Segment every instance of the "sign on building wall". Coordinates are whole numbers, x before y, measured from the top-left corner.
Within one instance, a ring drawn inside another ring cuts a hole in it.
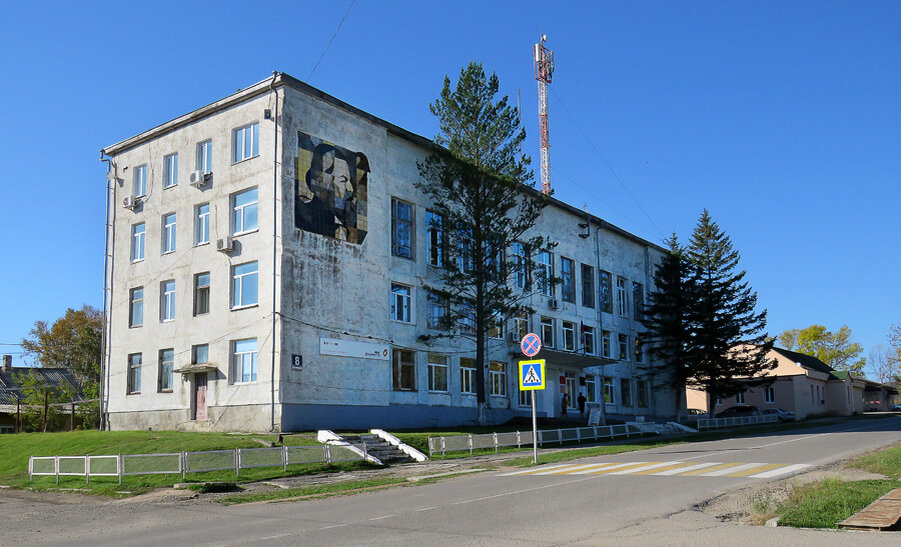
[[[385,361],[389,360],[389,346],[386,344],[380,344],[339,339],[320,337],[320,355],[326,355],[359,358],[383,360]]]
[[[349,150],[298,131],[298,148],[295,163],[295,225],[302,230],[358,244],[362,243],[368,231],[368,208],[367,204],[369,163],[367,157],[362,153]]]

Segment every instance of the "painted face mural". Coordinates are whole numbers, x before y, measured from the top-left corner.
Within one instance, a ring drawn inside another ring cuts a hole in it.
[[[351,151],[303,133],[298,132],[298,154],[295,160],[295,223],[298,228],[311,232],[358,244],[362,243],[367,233],[367,178],[369,171],[368,159],[363,153]]]

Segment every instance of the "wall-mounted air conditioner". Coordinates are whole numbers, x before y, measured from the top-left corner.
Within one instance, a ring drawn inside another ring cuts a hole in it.
[[[197,188],[202,188],[211,181],[212,177],[212,173],[205,173],[200,170],[195,170],[190,175],[190,184]]]
[[[231,236],[226,236],[228,237],[218,239],[216,245],[217,251],[228,253],[233,251],[233,240]]]
[[[140,204],[140,199],[136,197],[130,196],[126,196],[123,201],[123,207],[133,210]]]

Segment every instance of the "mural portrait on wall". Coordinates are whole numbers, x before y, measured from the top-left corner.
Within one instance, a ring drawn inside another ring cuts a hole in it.
[[[358,244],[362,243],[367,233],[367,190],[369,167],[368,159],[363,153],[355,152],[298,131],[298,149],[295,161],[295,226],[303,230]]]

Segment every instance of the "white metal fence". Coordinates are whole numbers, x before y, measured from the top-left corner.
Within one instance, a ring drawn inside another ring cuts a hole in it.
[[[533,439],[531,431],[521,432],[515,431],[502,433],[457,435],[453,436],[429,437],[428,442],[430,456],[436,453],[444,454],[448,452],[468,450],[471,454],[475,450],[514,446],[519,447],[532,445]],[[629,437],[635,435],[641,435],[643,432],[638,424],[630,423],[617,425],[579,427],[575,428],[542,430],[538,430],[538,444],[542,446],[547,443],[579,442],[587,440],[612,439],[619,437]]]
[[[223,450],[150,454],[137,454],[30,457],[28,467],[29,477],[31,481],[36,476],[55,476],[57,485],[61,476],[84,476],[88,484],[92,477],[107,476],[118,477],[120,485],[124,476],[156,474],[181,474],[183,478],[189,473],[216,471],[233,471],[239,477],[241,469],[265,467],[282,467],[286,472],[289,465],[368,460],[365,444],[361,447],[351,447],[347,445],[324,444],[319,446],[287,446],[268,448],[239,448],[232,450]]]
[[[767,414],[765,415],[758,415],[738,417],[714,418],[699,418],[697,424],[697,429],[717,429],[723,427],[731,427],[745,425],[750,425],[768,423],[773,423],[778,421],[778,416],[774,414]]]

